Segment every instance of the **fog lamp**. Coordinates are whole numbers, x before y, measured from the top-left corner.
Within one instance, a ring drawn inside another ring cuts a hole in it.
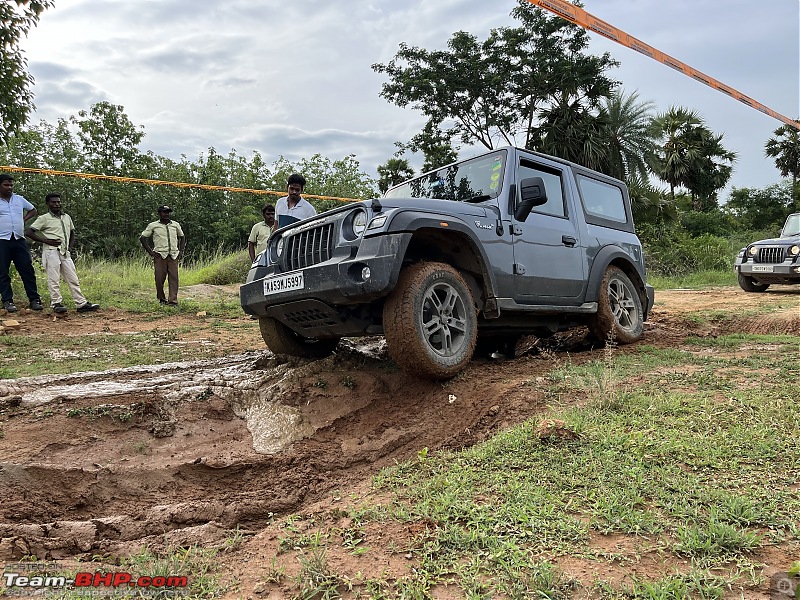
[[[362,268],[361,274],[362,280],[366,281],[367,280],[371,277],[371,272],[370,267],[366,266]]]

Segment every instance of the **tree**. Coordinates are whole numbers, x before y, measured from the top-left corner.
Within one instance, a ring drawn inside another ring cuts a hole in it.
[[[791,181],[785,180],[778,184],[774,184],[762,189],[738,188],[733,189],[723,209],[727,213],[733,215],[743,230],[769,230],[777,231],[783,224],[788,214],[794,211],[794,203],[792,195]]]
[[[395,144],[400,148],[398,155],[402,155],[406,151],[421,152],[425,158],[421,169],[423,173],[454,162],[458,159],[458,149],[453,147],[451,136],[429,121],[421,132],[412,137],[407,144],[399,143]]]
[[[701,134],[701,140],[700,157],[691,166],[686,178],[686,186],[692,197],[692,210],[709,210],[719,207],[716,196],[718,191],[727,185],[733,171],[733,164],[737,157],[736,153],[725,149],[722,145],[723,134],[717,135],[702,127]]]
[[[607,53],[600,57],[583,54],[588,45],[588,36],[583,29],[521,0],[511,15],[522,22],[522,27],[493,29],[484,42],[463,31],[454,33],[443,51],[430,51],[401,43],[399,51],[388,64],[373,64],[372,69],[389,77],[389,82],[382,86],[381,97],[401,107],[412,107],[427,116],[429,131],[445,126],[444,135],[451,139],[456,136],[465,144],[479,144],[491,149],[497,143],[516,144],[519,137],[527,148],[541,149],[542,144],[554,149],[555,129],[574,131],[577,141],[570,147],[583,148],[587,137],[586,128],[597,129],[594,120],[588,117],[601,99],[609,94],[615,83],[604,75],[605,70],[617,64]]]
[[[650,165],[655,174],[670,185],[671,199],[675,201],[675,187],[684,187],[691,193],[693,210],[709,209],[716,206],[716,193],[729,182],[736,155],[722,146],[722,135],[716,135],[705,126],[701,117],[694,111],[681,107],[672,106],[666,113],[659,114],[652,122],[652,133],[656,140],[656,148],[650,159]]]
[[[775,130],[773,136],[766,142],[765,151],[766,156],[775,159],[775,164],[782,177],[792,177],[792,194],[794,210],[800,210],[800,189],[798,189],[798,179],[800,179],[800,131],[797,127],[786,124]]]
[[[81,141],[88,168],[93,172],[110,175],[127,175],[125,167],[134,163],[139,153],[138,146],[144,137],[143,126],[135,127],[125,113],[123,106],[103,101],[91,106],[90,111],[80,110],[77,117],[71,117],[71,122],[78,127],[78,137]]]
[[[269,189],[279,190],[285,189],[288,176],[295,172],[303,174],[308,181],[304,189],[305,194],[358,199],[367,199],[377,196],[376,181],[360,170],[360,165],[354,154],[334,161],[317,153],[309,159],[303,158],[295,164],[281,156],[273,165]],[[318,211],[327,210],[334,207],[341,206],[341,202],[334,200],[311,200]]]
[[[378,165],[377,170],[379,176],[378,185],[380,192],[384,193],[391,187],[414,176],[414,171],[406,159],[394,158],[389,158],[385,165]]]
[[[647,181],[650,173],[647,157],[653,155],[654,141],[651,126],[653,118],[652,111],[655,106],[652,102],[638,102],[638,93],[634,92],[626,96],[622,91],[615,91],[610,97],[603,99],[602,110],[606,116],[607,140],[607,164],[602,171],[616,178],[627,181]]]
[[[0,143],[6,143],[8,135],[17,131],[28,122],[30,113],[35,109],[33,92],[29,89],[35,81],[27,71],[27,61],[19,45],[21,38],[27,35],[31,28],[37,24],[40,16],[44,10],[53,6],[53,0],[15,0],[14,3],[7,1],[0,3],[0,80],[2,84],[0,88]]]

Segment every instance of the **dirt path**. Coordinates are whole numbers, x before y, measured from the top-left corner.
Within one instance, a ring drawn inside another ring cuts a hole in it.
[[[0,561],[29,556],[57,559],[137,552],[145,543],[155,550],[170,545],[218,546],[233,527],[257,533],[277,515],[303,511],[326,498],[332,490],[350,490],[365,485],[380,468],[411,457],[421,449],[463,448],[532,416],[542,409],[544,400],[537,385],[523,385],[547,374],[554,364],[554,354],[530,350],[509,361],[476,360],[464,373],[444,384],[416,381],[392,365],[380,339],[345,343],[334,357],[314,362],[277,360],[263,348],[255,322],[251,330],[217,334],[213,341],[217,358],[85,374],[0,381]],[[669,347],[691,334],[712,335],[734,331],[800,334],[800,290],[786,288],[755,295],[728,288],[703,292],[678,291],[660,292],[643,343]],[[198,321],[193,315],[177,315],[154,321],[109,309],[90,319],[76,319],[74,330],[44,318],[28,329],[42,335],[87,335],[161,327],[188,328],[181,341],[202,339],[202,331],[187,326]],[[583,347],[579,333],[563,340],[573,362],[596,359],[600,351]],[[774,312],[755,317],[753,304],[770,305]]]

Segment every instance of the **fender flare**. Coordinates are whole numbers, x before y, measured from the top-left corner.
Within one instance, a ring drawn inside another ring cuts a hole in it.
[[[596,302],[599,298],[599,288],[606,271],[609,265],[615,262],[619,265],[620,261],[626,265],[622,268],[631,279],[638,291],[644,306],[647,297],[643,277],[630,255],[617,245],[610,245],[602,248],[594,258],[588,280],[585,302]],[[632,273],[635,277],[631,277]]]
[[[463,235],[470,244],[470,248],[477,257],[485,284],[486,301],[496,297],[497,286],[494,273],[482,243],[476,237],[474,232],[461,218],[456,216],[411,210],[405,210],[394,216],[387,228],[387,233],[396,233],[407,232],[412,234],[421,229],[437,230],[446,233],[450,231],[456,231]],[[442,227],[441,222],[446,222],[448,226]]]

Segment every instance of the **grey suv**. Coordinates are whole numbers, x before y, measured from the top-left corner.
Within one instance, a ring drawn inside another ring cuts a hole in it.
[[[647,285],[642,247],[636,235],[627,190],[622,182],[569,162],[509,146],[451,164],[391,188],[383,198],[343,206],[276,231],[263,254],[253,264],[240,293],[243,311],[259,317],[262,337],[274,353],[318,358],[332,352],[341,338],[384,334],[391,357],[402,367],[433,380],[452,377],[467,365],[474,353],[512,347],[521,335],[546,336],[584,323],[598,339],[629,343],[639,340],[654,299],[653,288]]]
[[[769,239],[753,242],[739,252],[734,265],[737,274],[740,287],[747,292],[763,292],[772,284],[800,284],[800,213],[792,213],[787,218],[779,238]]]

